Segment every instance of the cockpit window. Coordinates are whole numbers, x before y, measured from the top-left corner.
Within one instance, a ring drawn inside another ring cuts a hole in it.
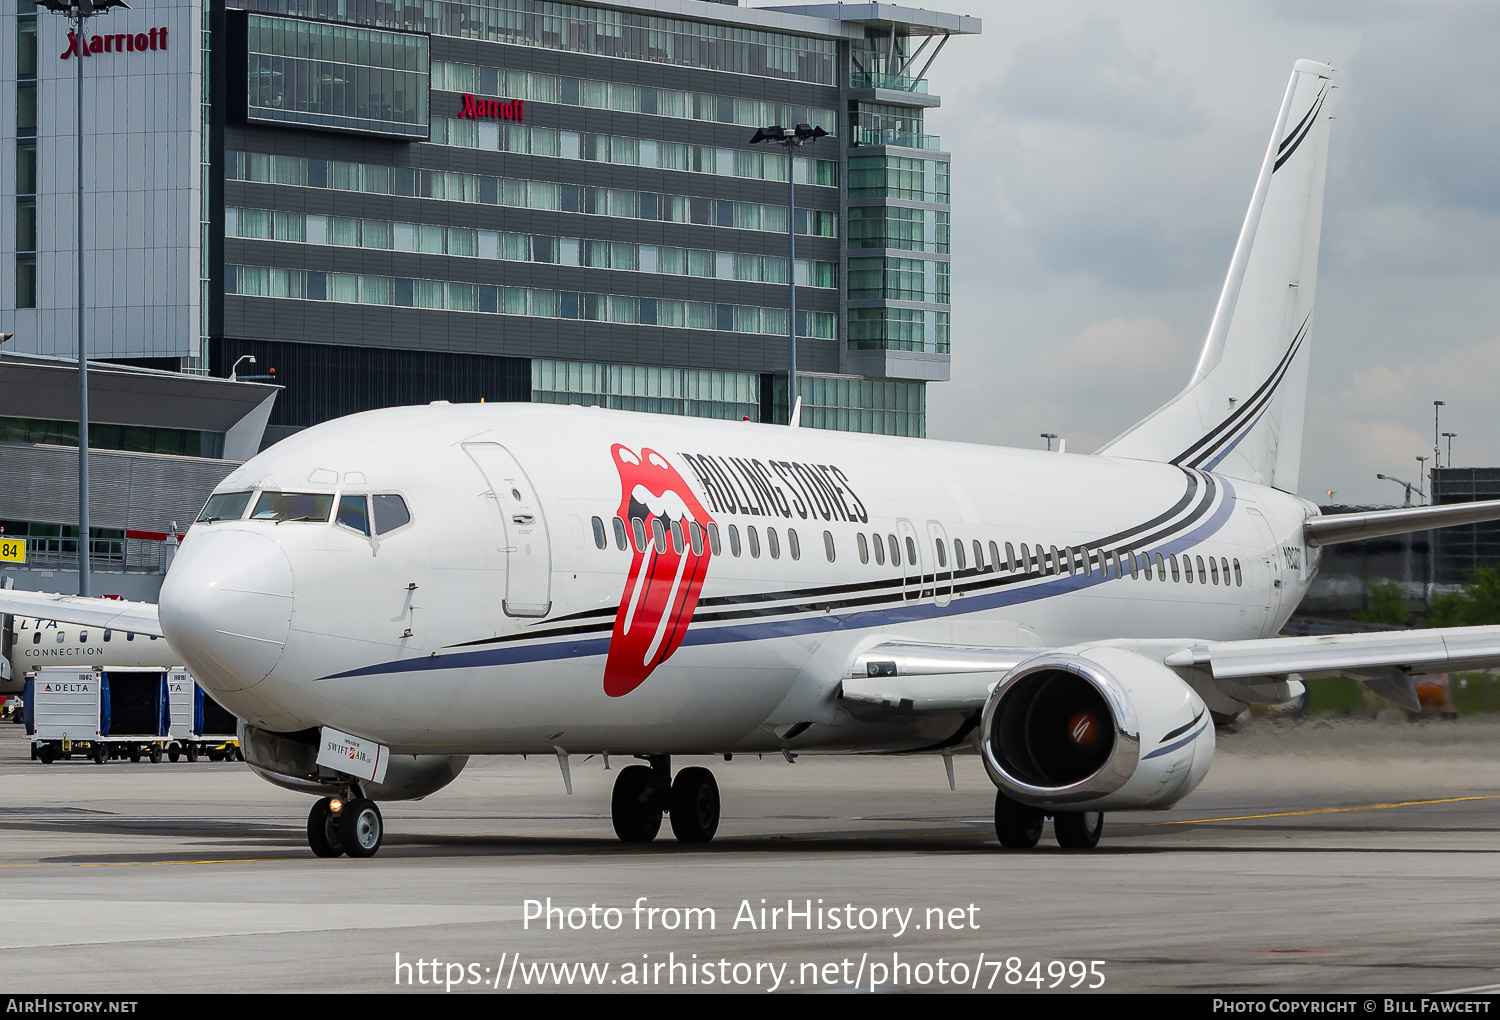
[[[362,495],[342,495],[340,499],[335,523],[344,526],[368,536],[370,532],[370,523],[366,497]]]
[[[406,525],[412,518],[402,497],[395,494],[377,494],[370,497],[373,505],[375,529],[377,534],[383,535]]]
[[[282,522],[299,521],[327,522],[333,507],[334,495],[313,493],[275,492],[266,491],[261,494],[249,519]]]
[[[198,518],[198,522],[210,522],[222,520],[236,520],[242,517],[252,495],[249,491],[240,492],[218,493],[210,496],[203,510]]]

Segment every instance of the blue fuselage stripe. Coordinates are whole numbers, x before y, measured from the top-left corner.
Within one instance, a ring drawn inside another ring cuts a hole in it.
[[[927,601],[842,614],[826,614],[743,624],[689,629],[682,644],[694,646],[744,642],[846,630],[860,630],[973,613],[1030,603],[1091,588],[1119,578],[1102,570],[1094,575],[1064,575],[1042,583],[984,594],[969,595],[941,607]],[[385,662],[325,676],[323,680],[386,674],[507,665],[607,655],[611,638],[603,635],[597,638],[501,647]],[[1146,554],[1159,553],[1164,556],[1180,553],[1204,541],[1222,529],[1232,515],[1236,500],[1232,484],[1227,479],[1216,478],[1224,493],[1215,511],[1192,531],[1142,551]]]

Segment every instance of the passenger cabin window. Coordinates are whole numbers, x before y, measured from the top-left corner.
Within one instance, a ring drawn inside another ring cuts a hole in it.
[[[918,566],[919,562],[915,542],[911,536],[906,536],[905,542],[908,564],[912,566]]]
[[[884,539],[877,534],[872,536],[872,541],[874,554],[877,565],[884,566],[886,559]]]
[[[836,548],[834,538],[831,532],[825,530],[823,537],[826,558],[829,563],[836,562]],[[861,545],[863,544],[862,535],[861,537]]]
[[[1217,585],[1220,583],[1218,562],[1215,557],[1210,556],[1208,560],[1210,568],[1210,575],[1213,584]]]
[[[84,644],[87,642],[88,632],[85,630],[81,630],[79,633],[79,638],[80,644]]]
[[[1027,571],[1035,568],[1031,560],[1031,556],[1029,547],[1027,543],[1020,544],[1020,570]]]
[[[1011,542],[1006,542],[1005,546],[1006,556],[1006,570],[1013,572],[1017,569],[1017,563],[1015,550]]]
[[[107,643],[111,641],[112,635],[112,630],[106,629],[103,636],[103,641]]]
[[[1153,579],[1152,568],[1151,554],[1147,553],[1140,556],[1144,577],[1148,581]]]
[[[367,498],[362,495],[342,495],[340,499],[337,513],[335,517],[335,523],[365,535],[370,535],[370,524]]]
[[[1055,546],[1051,546],[1050,551],[1051,573],[1061,573],[1063,569],[1063,565],[1060,550]]]
[[[623,520],[617,516],[612,522],[616,546],[618,550],[623,551],[627,548],[627,530]]]
[[[673,520],[670,525],[672,543],[673,551],[680,556],[686,548],[681,521]]]
[[[728,534],[731,552],[734,557],[739,557],[741,554],[741,542],[739,532],[736,525],[731,524],[728,528]]]
[[[935,548],[937,561],[939,568],[945,568],[947,565],[947,557],[945,543],[939,538],[935,543]]]
[[[897,567],[901,566],[900,546],[895,535],[892,534],[887,536],[891,563],[893,567]]]
[[[788,527],[787,531],[789,552],[793,560],[800,560],[800,539],[796,530]]]
[[[993,568],[993,562],[987,565],[985,560],[983,548],[979,540],[973,540],[972,545],[974,562],[976,570],[984,572]]]
[[[1180,582],[1179,566],[1176,554],[1172,554],[1167,557],[1173,581]]]
[[[995,541],[988,542],[989,562],[989,569],[994,570],[998,570],[1002,566],[1000,558],[998,546]]]
[[[332,494],[281,492],[266,491],[261,494],[250,516],[252,520],[283,522],[327,522],[333,509],[334,498]]]
[[[663,520],[659,517],[653,517],[652,522],[652,530],[655,547],[658,554],[664,554],[667,550],[667,542]]]
[[[411,516],[403,498],[396,494],[376,494],[371,497],[376,535],[383,535],[403,527],[411,521]]]
[[[1132,552],[1128,554],[1129,560],[1129,568],[1132,579],[1139,579],[1140,574],[1139,569],[1138,556]]]
[[[641,518],[637,517],[631,519],[631,528],[633,533],[635,549],[639,552],[646,552],[647,544],[644,527],[644,523]]]
[[[748,545],[750,554],[752,558],[759,558],[760,554],[760,543],[757,529],[753,526],[747,526],[746,531]]]
[[[857,533],[857,546],[861,564],[869,564],[869,543],[864,533]]]
[[[953,539],[954,551],[954,556],[955,568],[959,570],[966,569],[966,554],[964,544],[961,539]]]
[[[594,539],[597,548],[603,550],[607,548],[608,542],[608,538],[605,527],[601,518],[595,515],[591,520]]]
[[[772,559],[779,559],[780,553],[780,542],[778,534],[775,528],[767,527],[766,532],[766,536],[767,546],[769,554]]]
[[[211,495],[196,521],[207,523],[222,520],[237,520],[242,517],[253,493],[249,491],[221,493]]]
[[[1208,583],[1204,560],[1201,555],[1196,557],[1196,562],[1198,574],[1198,583],[1203,584]]]
[[[1158,551],[1155,555],[1155,568],[1158,579],[1162,582],[1167,582],[1167,574],[1163,557]]]
[[[1230,572],[1228,559],[1220,557],[1220,562],[1221,572],[1223,579],[1223,584],[1227,587],[1230,583]]]
[[[40,631],[36,631],[33,635],[33,644],[39,644],[41,640],[41,635]]]
[[[689,522],[689,536],[691,549],[695,555],[702,555],[704,548],[704,537],[702,527],[695,521]]]
[[[1233,561],[1233,565],[1235,581],[1236,586],[1242,586],[1243,582],[1240,562],[1236,557]]]
[[[721,555],[722,551],[721,539],[719,529],[716,523],[710,522],[707,528],[709,545],[712,555],[716,556]]]

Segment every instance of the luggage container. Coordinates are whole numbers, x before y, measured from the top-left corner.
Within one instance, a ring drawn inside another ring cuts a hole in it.
[[[144,754],[154,763],[159,762],[165,749],[170,720],[167,692],[167,671],[151,668],[131,668],[115,667],[102,670],[100,688],[100,732],[113,757],[128,756],[132,762],[139,762]]]
[[[188,761],[195,761],[202,755],[215,761],[240,757],[237,735],[237,719],[216,703],[192,678],[185,670],[174,670],[167,675],[167,683],[170,711],[170,741],[167,746],[168,759],[175,762],[184,755]]]
[[[136,763],[144,756],[159,763],[167,744],[170,715],[166,671],[147,667],[122,667],[88,670],[64,667],[42,667],[28,681],[35,700],[29,707],[32,757],[45,763],[84,752],[100,765],[110,758],[127,757]]]
[[[88,753],[100,764],[107,758],[108,750],[103,739],[100,714],[103,677],[99,671],[62,667],[43,667],[27,680],[28,689],[25,695],[28,733],[32,736],[32,758],[45,764],[78,753]]]

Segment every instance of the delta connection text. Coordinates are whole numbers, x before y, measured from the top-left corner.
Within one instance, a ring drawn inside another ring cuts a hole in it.
[[[523,900],[523,929],[560,931],[577,930],[613,931],[623,929],[639,931],[836,931],[881,932],[898,939],[913,930],[980,930],[978,905],[939,907],[863,906],[850,903],[828,904],[822,899],[776,901],[744,899],[732,911],[709,907],[653,905],[645,896],[637,898],[632,906],[556,906],[551,898]]]

